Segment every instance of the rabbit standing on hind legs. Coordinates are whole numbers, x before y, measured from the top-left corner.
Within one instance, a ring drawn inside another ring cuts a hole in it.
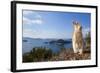
[[[83,46],[84,48],[83,40],[82,29],[81,25],[77,22],[73,22],[74,30],[72,40],[73,49],[74,53],[77,53],[82,54],[83,52]]]

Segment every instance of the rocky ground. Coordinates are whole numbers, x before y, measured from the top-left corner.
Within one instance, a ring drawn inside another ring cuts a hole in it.
[[[90,49],[84,49],[84,51],[82,55],[78,54],[74,54],[72,49],[70,50],[64,50],[60,52],[58,56],[53,56],[51,60],[52,61],[58,61],[71,60],[86,60],[91,59],[91,54]]]

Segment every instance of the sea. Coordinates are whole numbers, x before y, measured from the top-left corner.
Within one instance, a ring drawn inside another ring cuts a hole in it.
[[[67,42],[66,43],[60,42],[61,43],[57,42],[59,39],[47,39],[35,38],[23,37],[22,42],[22,54],[29,52],[35,47],[45,47],[50,49],[54,52],[56,53],[60,51],[62,47],[63,48],[68,49],[72,48],[72,39],[60,39]]]

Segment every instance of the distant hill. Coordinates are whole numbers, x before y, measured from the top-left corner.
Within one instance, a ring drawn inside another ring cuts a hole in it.
[[[23,42],[28,42],[34,40],[43,40],[40,38],[33,38],[27,37],[23,37]]]

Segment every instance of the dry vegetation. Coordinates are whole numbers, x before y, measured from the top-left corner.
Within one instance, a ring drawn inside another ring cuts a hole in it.
[[[58,56],[53,56],[51,60],[52,61],[59,61],[63,60],[61,61],[66,60],[86,60],[91,59],[90,49],[84,49],[83,55],[82,53],[81,55],[77,53],[78,54],[74,54],[72,50],[65,50],[61,52],[60,52]]]

